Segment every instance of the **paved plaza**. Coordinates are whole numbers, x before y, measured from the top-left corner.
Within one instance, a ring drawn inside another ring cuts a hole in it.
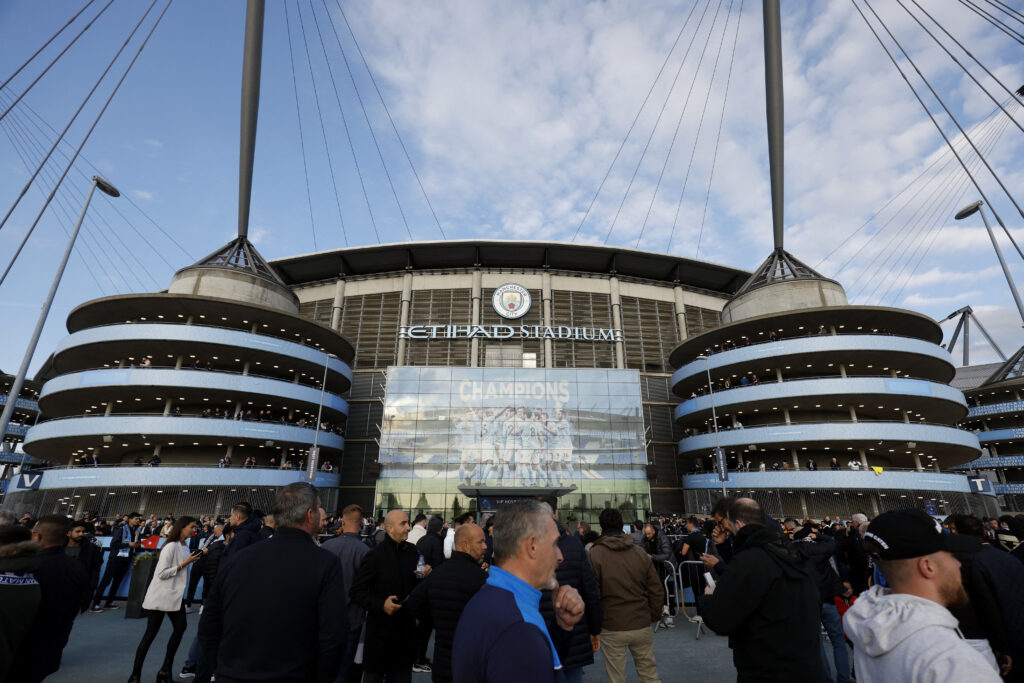
[[[46,680],[53,683],[107,683],[126,680],[130,674],[134,653],[145,627],[145,621],[141,619],[125,620],[123,609],[96,614],[84,613],[76,619],[69,643],[65,649],[61,669]],[[695,639],[695,627],[680,617],[680,625],[673,629],[658,631],[655,635],[655,652],[661,680],[666,683],[688,680],[715,683],[736,680],[726,639],[705,630],[699,641]],[[161,630],[153,644],[143,670],[142,681],[155,680],[171,630],[169,622],[165,620]],[[180,671],[199,621],[198,613],[188,615],[188,628],[175,659],[175,678]],[[254,625],[252,638],[268,647],[274,647],[273,625]],[[595,664],[584,669],[584,680],[593,683],[605,682],[603,663],[598,655]],[[429,683],[431,674],[413,674],[414,683]],[[628,681],[638,681],[630,663]]]

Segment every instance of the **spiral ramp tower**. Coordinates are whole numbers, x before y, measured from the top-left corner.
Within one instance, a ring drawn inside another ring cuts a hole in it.
[[[279,487],[307,477],[302,468],[314,443],[319,447],[319,464],[331,462],[331,472],[317,471],[314,482],[323,489],[325,506],[335,506],[348,403],[342,396],[351,386],[353,347],[333,329],[299,316],[297,298],[243,237],[175,275],[168,292],[116,296],[92,300],[71,311],[66,324],[70,334],[61,341],[43,370],[47,379],[39,393],[40,420],[25,436],[24,450],[36,460],[51,464],[27,491],[16,478],[4,504],[8,509],[79,514],[89,510],[103,515],[135,509],[145,514],[204,510],[221,515],[241,498],[266,511]],[[321,430],[315,427],[322,403]]]
[[[970,512],[991,515],[997,507],[991,491],[979,492],[968,477],[944,471],[975,459],[980,452],[978,437],[956,425],[969,413],[963,393],[949,385],[955,371],[937,323],[926,316],[902,309],[848,305],[842,287],[788,256],[776,253],[758,270],[725,307],[722,326],[683,341],[671,354],[673,392],[682,400],[674,415],[684,434],[678,447],[683,466],[693,472],[682,481],[687,511],[707,511],[723,490],[712,456],[717,444],[726,451],[729,471],[728,494],[754,497],[772,514],[802,518],[845,517],[860,511],[872,516],[887,510],[917,507],[938,515]]]

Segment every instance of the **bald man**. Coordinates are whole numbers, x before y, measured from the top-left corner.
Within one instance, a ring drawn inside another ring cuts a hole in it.
[[[486,581],[487,575],[480,566],[487,546],[483,529],[474,523],[467,523],[456,529],[454,537],[454,548],[451,558],[435,570],[414,590],[405,606],[423,621],[432,621],[436,630],[432,679],[436,683],[452,681],[451,660],[455,629],[464,607]]]
[[[416,571],[419,555],[415,547],[407,541],[410,529],[409,516],[404,510],[393,510],[387,514],[383,525],[385,537],[367,553],[361,564],[350,589],[350,597],[353,602],[367,611],[363,661],[363,683],[400,683],[410,681],[415,657],[416,622],[414,616],[403,604],[418,582]]]

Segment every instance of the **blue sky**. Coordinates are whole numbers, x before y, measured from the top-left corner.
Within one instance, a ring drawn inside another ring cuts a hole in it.
[[[771,249],[771,227],[764,120],[760,2],[721,2],[634,3],[570,1],[562,3],[372,2],[342,4],[446,236],[571,240],[682,26],[682,38],[576,237],[578,241],[634,246],[675,253],[753,269]],[[1024,342],[1016,312],[980,221],[953,222],[950,208],[977,198],[944,155],[941,139],[850,3],[785,2],[782,10],[786,108],[786,246],[792,253],[845,285],[855,303],[899,305],[940,318],[969,303],[1008,353]],[[96,198],[32,366],[36,368],[65,333],[64,321],[71,308],[97,296],[165,288],[173,272],[224,244],[236,229],[239,97],[244,3],[179,0],[171,7],[82,153],[133,201]],[[293,80],[284,3],[268,2],[259,131],[250,234],[268,259],[343,246],[441,237],[334,1],[304,0],[287,4],[296,75]],[[0,291],[7,343],[0,349],[0,368],[14,372],[89,180],[73,170]],[[989,115],[994,106],[895,4],[873,3],[963,123],[978,126],[977,139],[1009,188],[1021,188],[1022,131]],[[23,100],[52,126],[61,129],[149,3],[116,1]],[[11,0],[0,5],[0,83],[85,2],[45,3]],[[957,3],[921,2],[1012,89],[1024,82],[1018,45]],[[12,204],[29,176],[17,153],[33,124],[20,106],[0,124],[0,210]],[[42,205],[41,191],[33,186],[0,234],[4,265]],[[67,136],[76,146],[139,42],[131,42]],[[0,103],[22,91],[83,23],[81,18],[0,94]],[[1020,242],[1022,220],[991,179],[982,179],[984,188]],[[1018,281],[1024,281],[1024,266],[1003,237],[1002,244]],[[976,334],[973,360],[995,358]],[[135,206],[150,216],[182,246],[165,237]],[[378,140],[370,137],[357,92]],[[82,16],[93,16],[105,2],[98,0]],[[38,187],[50,191],[49,169]],[[729,97],[721,116],[727,73]],[[1018,103],[1010,111],[1024,124]]]

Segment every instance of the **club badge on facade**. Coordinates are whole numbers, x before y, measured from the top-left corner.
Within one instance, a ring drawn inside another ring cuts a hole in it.
[[[532,301],[529,291],[520,285],[512,283],[507,283],[496,288],[492,296],[492,304],[494,309],[498,314],[507,319],[518,319],[522,317],[529,311]]]

